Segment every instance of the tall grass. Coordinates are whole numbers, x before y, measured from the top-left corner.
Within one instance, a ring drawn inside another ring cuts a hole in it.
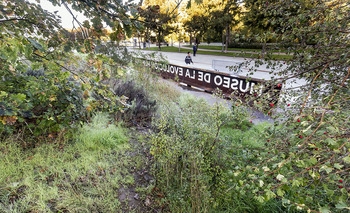
[[[125,136],[125,132],[122,128],[111,123],[107,116],[98,115],[93,118],[91,123],[83,126],[80,130],[80,134],[78,134],[77,138],[79,141],[79,145],[83,148],[89,150],[94,150],[108,148],[114,148],[119,145],[124,143],[127,141],[127,137]]]
[[[121,203],[118,199],[118,190],[121,186],[133,183],[133,177],[128,171],[128,162],[127,157],[124,153],[128,147],[128,138],[126,132],[119,126],[112,124],[109,120],[107,115],[96,115],[90,124],[86,124],[76,132],[73,141],[63,141],[60,145],[52,144],[45,144],[32,150],[24,150],[16,144],[16,138],[10,138],[0,143],[0,212],[102,212],[111,212],[121,210]]]
[[[249,191],[245,192],[232,190],[226,191],[237,183],[231,181],[237,168],[242,168],[246,163],[259,161],[259,156],[250,150],[259,150],[267,154],[266,138],[271,124],[265,123],[254,125],[249,122],[248,117],[244,117],[242,113],[221,105],[209,105],[206,100],[195,97],[189,94],[183,94],[174,102],[170,101],[159,107],[158,117],[153,121],[157,131],[151,136],[151,154],[154,155],[158,187],[166,194],[166,201],[169,205],[169,209],[173,212],[283,212],[285,209],[279,201],[274,200],[264,203],[257,202]]]

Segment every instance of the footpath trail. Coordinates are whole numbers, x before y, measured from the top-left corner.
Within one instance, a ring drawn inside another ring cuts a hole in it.
[[[230,53],[240,53],[257,54],[261,52],[253,51],[246,51],[232,50],[228,50],[225,52]],[[221,50],[217,50],[202,48],[198,48],[198,50],[202,51],[217,52],[221,52]],[[291,55],[286,53],[280,52],[273,52],[274,55]],[[181,46],[182,49],[187,49],[192,51],[192,47]]]

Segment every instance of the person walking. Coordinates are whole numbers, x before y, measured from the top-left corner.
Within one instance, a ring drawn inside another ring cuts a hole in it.
[[[197,47],[195,43],[193,46],[193,56],[195,56],[196,55]]]
[[[190,55],[190,53],[189,51],[185,58],[185,63],[188,64],[192,63],[193,65],[193,63],[192,59]]]

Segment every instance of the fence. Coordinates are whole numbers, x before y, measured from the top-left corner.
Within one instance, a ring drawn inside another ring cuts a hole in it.
[[[212,92],[217,89],[221,90],[226,97],[232,97],[233,93],[234,96],[239,98],[244,101],[249,96],[254,96],[257,98],[262,95],[269,94],[263,97],[271,102],[275,104],[278,100],[282,87],[280,83],[275,84],[271,82],[259,79],[250,78],[241,76],[232,76],[228,74],[219,72],[176,65],[153,61],[147,60],[142,60],[143,65],[150,68],[154,71],[158,73],[163,77],[168,79],[172,79],[181,82],[190,86],[194,86],[202,89],[208,92]]]

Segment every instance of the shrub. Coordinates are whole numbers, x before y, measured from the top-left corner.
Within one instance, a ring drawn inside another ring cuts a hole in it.
[[[151,137],[151,153],[155,159],[155,172],[158,179],[158,187],[166,193],[167,199],[171,211],[178,212],[206,212],[211,209],[214,198],[211,194],[215,193],[215,189],[219,183],[220,175],[222,171],[221,167],[223,163],[223,150],[224,144],[219,136],[220,129],[225,123],[233,118],[232,113],[229,109],[221,105],[211,106],[203,99],[199,99],[187,94],[180,96],[177,101],[160,106],[159,110],[159,114],[154,121],[155,132]]]
[[[113,88],[116,95],[121,96],[126,96],[126,101],[130,106],[123,112],[118,114],[123,120],[133,124],[139,123],[150,122],[154,113],[156,110],[156,101],[151,99],[146,91],[142,87],[137,85],[134,81],[130,80],[117,80]]]
[[[45,71],[42,68],[38,70],[29,70],[22,74],[18,73],[17,75],[10,77],[5,77],[2,81],[0,88],[2,101],[0,103],[0,117],[2,121],[0,124],[0,130],[9,133],[23,129],[29,134],[32,133],[34,136],[45,135],[50,132],[56,132],[71,125],[72,123],[86,119],[87,111],[84,105],[83,93],[74,80],[73,82],[66,73],[59,71]]]

